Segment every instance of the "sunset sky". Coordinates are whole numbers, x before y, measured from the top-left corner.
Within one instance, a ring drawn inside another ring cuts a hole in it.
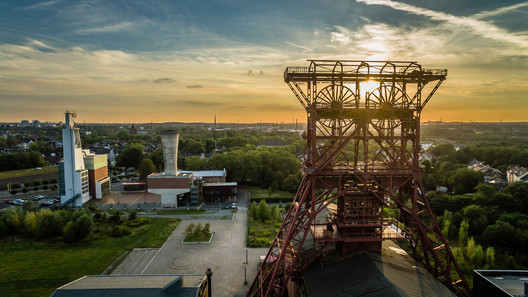
[[[308,66],[307,59],[401,60],[417,61],[426,68],[448,68],[448,76],[422,114],[422,120],[467,121],[528,121],[528,1],[491,0],[416,0],[394,1],[387,0],[239,1],[209,1],[197,0],[175,1],[138,0],[88,1],[26,1],[4,0],[0,2],[0,122],[17,122],[21,120],[62,121],[66,110],[78,112],[77,121],[96,122],[212,122],[215,114],[219,122],[279,122],[306,121],[306,116],[302,107],[283,80],[284,69],[288,66]]]

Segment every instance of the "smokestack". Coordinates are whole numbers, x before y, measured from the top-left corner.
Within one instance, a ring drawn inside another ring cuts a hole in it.
[[[174,175],[174,176],[178,174],[177,161],[178,151],[178,147],[179,135],[176,130],[165,130],[160,132],[161,138],[163,151],[164,161],[165,174],[168,175]]]

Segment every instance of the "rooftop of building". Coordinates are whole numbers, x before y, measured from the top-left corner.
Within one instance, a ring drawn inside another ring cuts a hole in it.
[[[474,273],[480,276],[485,280],[506,293],[505,295],[514,296],[525,296],[525,285],[528,281],[528,271],[514,270],[474,270]]]
[[[237,186],[237,182],[227,182],[225,183],[204,183],[203,185],[204,187],[221,186],[228,187],[233,186]]]
[[[164,172],[156,172],[149,175],[148,176],[147,178],[188,178],[191,174],[181,171],[178,175],[173,175],[167,174]]]
[[[335,249],[330,249],[326,254],[324,260],[315,262],[303,272],[303,275],[307,296],[314,297],[323,296],[327,297],[348,296],[400,296],[419,297],[426,296],[456,296],[450,290],[417,263],[402,249],[391,241],[384,241],[381,255],[368,252],[347,256],[340,256]]]
[[[80,296],[78,297],[91,296],[105,297],[108,296],[140,296],[144,297],[167,296],[176,296],[180,297],[197,296],[198,290],[205,279],[205,275],[89,275],[78,279],[57,289],[51,296],[54,297],[59,297]]]
[[[225,169],[223,170],[211,170],[191,171],[181,171],[183,175],[184,174],[193,174],[195,178],[204,177],[224,177],[226,176],[226,172]]]

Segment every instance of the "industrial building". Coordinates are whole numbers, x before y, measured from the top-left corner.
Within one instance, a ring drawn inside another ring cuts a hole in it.
[[[528,296],[528,271],[514,270],[473,270],[473,292],[474,296],[485,297],[507,297]]]
[[[208,297],[209,288],[207,275],[202,275],[90,275],[82,277],[59,288],[50,297],[112,297],[116,296],[145,297],[162,297],[166,296],[183,297]]]
[[[69,206],[79,207],[88,201],[94,198],[101,199],[104,195],[110,191],[110,180],[108,176],[107,155],[96,155],[87,150],[82,150],[79,128],[75,128],[73,119],[77,114],[70,112],[65,112],[65,125],[62,131],[63,154],[64,156],[63,160],[59,162],[59,177],[60,207]]]
[[[215,202],[236,201],[237,189],[237,183],[226,183],[226,170],[188,171],[179,171],[177,164],[179,134],[174,130],[163,130],[161,134],[165,171],[160,173],[159,172],[150,174],[147,178],[147,188],[149,193],[153,193],[161,196],[161,203],[162,207],[184,207],[197,206],[204,202]]]

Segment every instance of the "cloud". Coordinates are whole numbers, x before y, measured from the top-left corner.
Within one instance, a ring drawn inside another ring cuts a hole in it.
[[[160,84],[168,84],[176,82],[177,81],[171,78],[160,78],[152,81],[155,83]]]
[[[479,19],[497,16],[503,14],[513,11],[514,11],[520,8],[528,6],[528,2],[523,2],[525,3],[520,3],[512,5],[499,8],[495,10],[489,11],[483,11],[476,14],[472,15],[472,18]]]
[[[208,101],[200,100],[179,100],[178,103],[179,104],[189,105],[194,106],[219,106],[224,105],[223,103],[219,102]]]
[[[112,33],[131,30],[135,27],[136,23],[127,21],[128,22],[123,22],[114,24],[101,26],[97,27],[87,28],[76,30],[75,33],[80,34],[84,34],[105,33]]]
[[[256,75],[254,74],[256,73],[251,70],[250,69],[247,73],[248,76],[251,76]],[[262,70],[258,72],[259,77],[260,76],[263,76],[264,74],[264,73]]]
[[[197,84],[195,85],[188,85],[185,87],[189,89],[204,88],[204,86]]]
[[[307,50],[309,51],[313,51],[313,49],[303,46],[293,43],[289,42],[286,42],[286,44],[288,44],[292,46]]]
[[[50,8],[50,7],[60,3],[64,1],[62,0],[51,0],[53,1],[40,2],[26,7],[20,8],[22,9],[26,9],[28,10],[33,9],[37,9]]]
[[[520,36],[509,32],[490,23],[470,17],[463,17],[441,12],[431,10],[403,3],[387,0],[356,0],[357,2],[364,3],[368,5],[380,5],[390,7],[396,10],[404,11],[413,14],[428,17],[433,20],[445,22],[457,27],[458,31],[463,28],[472,32],[473,34],[482,36],[486,38],[500,42],[504,42],[519,46],[523,48],[528,48],[528,39],[524,36]]]

